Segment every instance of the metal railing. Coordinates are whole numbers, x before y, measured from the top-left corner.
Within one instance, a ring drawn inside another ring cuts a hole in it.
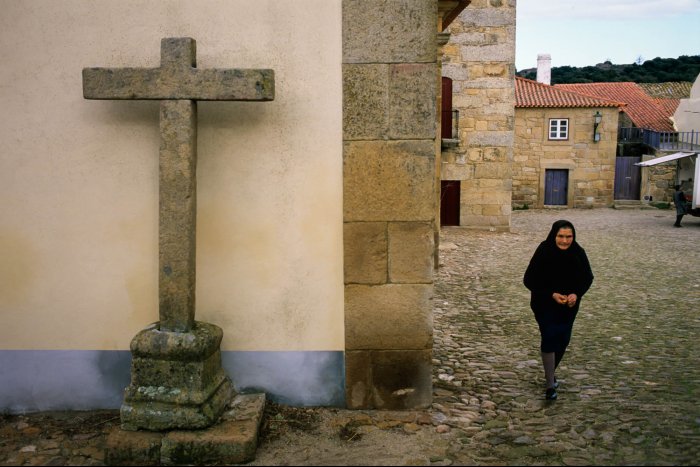
[[[644,130],[640,128],[634,127],[625,127],[619,129],[618,136],[618,142],[643,142],[643,134]]]
[[[618,142],[641,142],[655,149],[668,150],[689,150],[691,151],[700,150],[700,131],[678,132],[660,132],[647,129],[635,128],[620,128],[618,134]]]
[[[459,139],[459,110],[452,110],[450,111],[442,111],[442,120],[441,139]]]

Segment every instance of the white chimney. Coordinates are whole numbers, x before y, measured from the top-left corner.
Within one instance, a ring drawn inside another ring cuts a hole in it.
[[[538,54],[537,61],[537,82],[549,85],[551,84],[551,54]]]

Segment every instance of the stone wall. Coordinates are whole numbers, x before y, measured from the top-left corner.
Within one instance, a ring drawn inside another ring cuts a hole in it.
[[[649,201],[653,204],[658,203],[672,203],[673,199],[674,187],[678,179],[678,162],[676,161],[641,168],[641,176],[640,191],[642,200]],[[657,151],[656,155],[642,155],[642,162],[673,153],[674,151],[665,152],[663,151]]]
[[[433,250],[434,245],[437,77],[437,3],[432,0],[407,0],[400,3],[388,0],[343,0],[343,106],[345,297],[346,373],[346,403],[349,408],[394,409],[429,406],[432,396],[431,369],[432,330]]]
[[[460,225],[475,228],[494,228],[507,231],[510,227],[512,177],[514,110],[515,4],[515,0],[474,0],[449,27],[450,39],[443,49],[442,75],[453,79],[453,109],[459,111],[459,146],[445,150],[442,155],[441,180],[461,180]]]
[[[609,207],[613,204],[615,160],[618,122],[618,111],[614,108],[516,108],[515,113],[515,136],[513,174],[513,190],[512,203],[515,208],[529,207],[542,208],[544,204],[545,169],[569,169],[567,207]],[[568,118],[570,127],[569,139],[565,141],[549,141],[547,133],[549,118]],[[593,121],[596,110],[603,115],[599,128],[601,139],[598,143],[593,141]]]

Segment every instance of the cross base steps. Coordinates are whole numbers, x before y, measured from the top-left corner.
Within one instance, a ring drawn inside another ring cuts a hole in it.
[[[209,464],[226,465],[245,463],[254,460],[257,447],[259,429],[263,415],[265,403],[265,394],[238,394],[231,401],[218,424],[205,429],[189,431],[175,430],[164,432],[140,431],[129,431],[118,428],[114,428],[107,437],[105,459],[106,465],[174,465],[178,464],[201,465]]]
[[[134,431],[139,430],[161,431],[179,429],[203,429],[216,423],[234,394],[233,385],[221,366],[220,344],[223,334],[221,328],[210,323],[196,322],[193,328],[186,332],[162,331],[156,323],[139,332],[131,342],[132,361],[130,385],[126,388],[124,401],[121,408],[121,429]]]

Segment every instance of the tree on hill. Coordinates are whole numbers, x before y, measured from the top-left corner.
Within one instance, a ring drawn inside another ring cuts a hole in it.
[[[609,61],[594,66],[578,67],[564,66],[551,68],[551,84],[603,82],[624,82],[649,83],[686,81],[693,82],[700,73],[700,55],[694,56],[681,56],[676,59],[672,58],[656,58],[644,61],[640,64],[642,57],[638,57],[635,63],[618,65],[613,64]],[[516,75],[532,80],[536,80],[536,68],[530,68],[516,73]]]

